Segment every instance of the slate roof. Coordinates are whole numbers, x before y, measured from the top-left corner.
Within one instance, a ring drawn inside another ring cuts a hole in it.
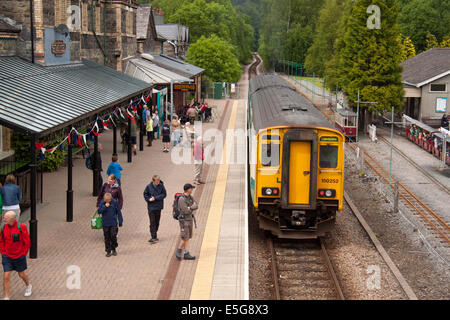
[[[182,75],[189,78],[192,78],[204,72],[205,70],[201,68],[191,64],[185,62],[179,59],[163,55],[151,55],[150,61],[157,65]],[[144,59],[148,57],[143,56]]]
[[[155,85],[165,85],[170,84],[171,81],[178,82],[189,82],[190,79],[179,74],[175,73],[156,65],[149,61],[141,58],[135,58],[128,61],[127,66],[125,72],[128,75]]]
[[[148,36],[147,31],[148,33],[149,24],[151,24],[150,29],[153,34],[153,38],[157,40],[157,35],[152,12],[152,7],[150,6],[139,6],[137,12],[137,17],[136,28],[137,38],[138,40],[143,39],[147,39]]]
[[[188,42],[189,40],[189,28],[185,26],[177,24],[159,24],[154,27],[156,27],[156,31],[158,38],[166,39],[167,40],[183,42]]]
[[[427,51],[426,51],[403,62],[402,64],[404,68],[402,75],[403,81],[406,84],[413,85],[417,87],[420,87],[428,83],[438,79],[450,73],[450,48],[433,48]]]

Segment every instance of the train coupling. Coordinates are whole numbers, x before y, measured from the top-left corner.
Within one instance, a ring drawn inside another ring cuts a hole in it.
[[[305,226],[306,224],[306,213],[307,212],[303,211],[294,210],[293,212],[292,210],[291,220],[291,224],[294,226]]]

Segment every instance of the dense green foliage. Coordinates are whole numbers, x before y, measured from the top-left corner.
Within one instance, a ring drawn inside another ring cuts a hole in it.
[[[403,35],[410,37],[419,53],[426,50],[428,46],[427,41],[427,34],[431,34],[435,36],[438,42],[442,41],[446,35],[450,35],[450,0],[397,0],[401,6],[399,17],[399,22]]]
[[[259,31],[261,27],[262,11],[262,2],[264,1],[258,0],[231,0],[231,2],[236,9],[240,12],[248,16],[250,25],[253,27],[254,33],[254,40],[252,46],[252,51],[257,51],[258,49]]]
[[[369,105],[369,110],[380,111],[395,109],[402,106],[404,93],[401,78],[402,67],[400,65],[402,58],[402,47],[400,37],[400,31],[397,23],[398,7],[395,0],[361,0],[353,2],[351,14],[346,23],[344,35],[342,39],[343,45],[338,54],[338,72],[339,82],[352,102],[357,100],[358,89],[361,93],[361,101],[376,101],[377,105]],[[367,27],[368,15],[366,11],[370,4],[378,5],[383,13],[380,28],[371,29]]]
[[[239,80],[242,70],[238,60],[233,53],[233,47],[226,41],[220,38],[216,35],[213,35],[207,38],[202,37],[192,44],[187,53],[187,62],[205,69],[205,73],[210,81],[225,82],[236,82]]]
[[[325,0],[263,0],[263,15],[261,24],[259,44],[259,51],[267,68],[273,66],[277,61],[282,59],[301,62],[304,62],[308,48],[310,47],[313,41],[314,32],[318,18],[318,14]]]

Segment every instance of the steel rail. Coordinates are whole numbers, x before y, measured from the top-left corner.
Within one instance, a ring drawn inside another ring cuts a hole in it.
[[[321,238],[317,238],[320,244],[322,256],[327,266],[327,269],[334,285],[335,291],[336,291],[338,300],[345,300],[344,294],[343,293],[335,271],[332,263],[330,259],[324,244]]]
[[[407,156],[404,152],[394,145],[392,145],[393,149],[401,156],[417,169],[424,175],[437,185],[445,192],[450,195],[450,189],[448,188],[437,179],[430,174],[419,165],[413,160]],[[385,143],[390,145],[390,143],[384,136],[378,135],[381,141]]]

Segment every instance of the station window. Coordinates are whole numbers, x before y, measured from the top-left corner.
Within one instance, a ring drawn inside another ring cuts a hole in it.
[[[444,83],[440,84],[436,83],[435,84],[431,84],[430,87],[430,91],[433,92],[446,92],[447,88],[446,90],[446,84]]]
[[[274,167],[278,167],[279,165],[280,151],[280,144],[267,143],[267,144],[263,143],[262,145],[261,143],[261,162],[262,166]]]
[[[337,167],[338,159],[338,146],[322,145],[320,147],[320,159],[319,164],[321,168],[335,168]]]

